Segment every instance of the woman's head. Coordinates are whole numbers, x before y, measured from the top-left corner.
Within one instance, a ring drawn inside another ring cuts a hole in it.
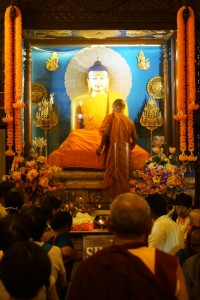
[[[4,251],[6,251],[11,245],[17,241],[27,241],[30,237],[30,229],[28,221],[21,217],[20,214],[14,215],[11,214],[4,217],[0,219],[0,249]]]
[[[5,207],[6,207],[9,214],[16,214],[21,210],[24,203],[24,194],[23,190],[19,187],[13,187],[9,192],[5,198]]]
[[[35,241],[40,241],[43,234],[46,228],[47,224],[46,216],[45,215],[42,211],[40,207],[32,206],[28,206],[23,209],[20,214],[20,217],[24,217],[27,221],[29,223],[30,229],[31,238]]]
[[[66,229],[69,231],[71,229],[72,223],[72,217],[70,213],[66,211],[60,211],[58,212],[54,215],[52,220],[51,225],[54,230],[61,229],[65,228]]]
[[[55,213],[61,209],[62,205],[62,200],[59,198],[53,195],[49,195],[47,194],[42,200],[40,206],[43,212],[46,216],[46,218],[51,219]]]
[[[39,246],[33,242],[24,242],[20,241],[13,244],[5,253],[2,259],[1,264],[0,273],[0,277],[6,289],[11,296],[16,299],[31,299],[35,297],[39,291],[43,286],[49,287],[49,280],[51,272],[51,263],[49,258],[46,252]]]

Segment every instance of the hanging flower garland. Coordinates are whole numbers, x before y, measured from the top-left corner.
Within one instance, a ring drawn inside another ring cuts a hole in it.
[[[193,116],[193,110],[200,108],[195,102],[195,90],[196,92],[195,83],[195,41],[194,37],[195,35],[194,14],[193,10],[189,7],[184,6],[179,9],[177,16],[177,50],[178,54],[177,67],[177,113],[174,117],[176,120],[180,121],[180,149],[182,153],[178,158],[182,161],[194,161],[198,159],[193,155],[194,148],[194,139]],[[187,156],[186,154],[187,149],[191,153]]]
[[[4,26],[5,34],[4,43],[5,73],[4,96],[4,109],[7,116],[2,119],[7,125],[7,144],[8,150],[4,153],[8,156],[14,156],[16,153],[20,158],[20,162],[24,161],[22,156],[21,158],[22,150],[22,129],[21,110],[25,105],[22,101],[22,19],[20,10],[15,6],[9,6],[6,10],[5,15]],[[15,153],[13,149],[13,148],[15,146]]]
[[[4,74],[5,78],[4,91],[4,108],[6,115],[7,116],[1,120],[6,123],[7,123],[7,142],[8,150],[6,151],[6,155],[11,156],[15,155],[12,149],[13,145],[14,132],[13,134],[13,105],[12,107],[13,101],[13,23],[11,17],[11,6],[6,9],[5,15],[5,19],[4,26],[5,30],[4,37],[5,35],[4,42],[4,53],[5,61]]]
[[[22,19],[20,10],[16,7],[16,14],[14,26],[15,30],[14,43],[14,54],[15,52],[14,61],[14,80],[15,84],[14,89],[14,101],[13,108],[14,106],[15,126],[15,149],[18,156],[20,156],[22,152],[22,125],[21,114],[21,110],[25,105],[22,101],[22,74],[21,76],[22,70]]]

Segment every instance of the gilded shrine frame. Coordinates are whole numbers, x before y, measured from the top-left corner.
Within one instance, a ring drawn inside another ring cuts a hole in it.
[[[147,32],[147,38],[143,36],[141,38],[135,30],[135,36],[127,38],[128,37],[109,37],[102,38],[101,34],[111,33],[116,31],[96,31],[96,35],[100,34],[100,38],[94,38],[90,39],[82,37],[74,37],[72,36],[63,38],[62,36],[54,36],[50,38],[44,37],[39,39],[31,37],[31,30],[28,30],[28,35],[25,30],[24,39],[24,54],[25,58],[24,65],[24,97],[26,104],[25,110],[24,125],[25,130],[24,134],[25,142],[25,153],[28,158],[29,156],[33,137],[32,134],[32,60],[32,47],[57,47],[62,46],[69,47],[77,45],[87,47],[92,45],[109,46],[113,46],[117,45],[122,46],[142,45],[155,45],[160,44],[163,48],[163,78],[164,92],[163,109],[164,113],[163,117],[164,121],[163,126],[163,134],[165,137],[167,144],[177,146],[178,128],[172,117],[175,111],[176,88],[175,81],[176,76],[175,72],[176,58],[176,44],[175,39],[176,35],[176,31],[164,31],[156,37],[151,37],[155,34],[152,30],[150,39]],[[148,31],[140,31],[140,35]],[[84,33],[84,29],[79,31]]]

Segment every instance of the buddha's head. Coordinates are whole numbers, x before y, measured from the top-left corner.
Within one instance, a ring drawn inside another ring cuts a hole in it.
[[[109,75],[107,67],[106,67],[98,60],[94,62],[94,63],[88,70],[88,88],[90,93],[91,91],[92,95],[94,95],[104,93],[108,91],[109,85]]]

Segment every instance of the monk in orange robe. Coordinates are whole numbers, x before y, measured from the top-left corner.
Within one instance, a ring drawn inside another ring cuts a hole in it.
[[[101,128],[102,136],[101,144],[99,146],[96,151],[99,156],[105,146],[106,158],[105,175],[104,177],[103,188],[105,192],[105,197],[113,199],[118,195],[122,193],[129,192],[130,188],[128,183],[129,181],[130,159],[130,151],[136,146],[137,136],[135,126],[132,120],[124,114],[125,104],[124,100],[120,99],[116,99],[113,104],[113,112],[105,118]]]
[[[71,167],[76,168],[99,169],[103,169],[104,153],[99,156],[96,155],[96,150],[101,141],[101,137],[100,128],[105,117],[112,112],[112,105],[115,100],[122,97],[120,93],[116,92],[108,92],[109,76],[108,70],[100,61],[96,61],[88,70],[88,79],[89,93],[84,95],[79,96],[72,100],[71,107],[71,132],[65,141],[61,144],[59,148],[51,153],[48,158],[48,163],[51,165],[56,165],[65,168]],[[131,168],[136,169],[141,169],[149,158],[151,155],[137,144],[132,151],[131,156]],[[126,103],[125,114],[128,115],[128,109]],[[79,125],[83,123],[83,128]]]

